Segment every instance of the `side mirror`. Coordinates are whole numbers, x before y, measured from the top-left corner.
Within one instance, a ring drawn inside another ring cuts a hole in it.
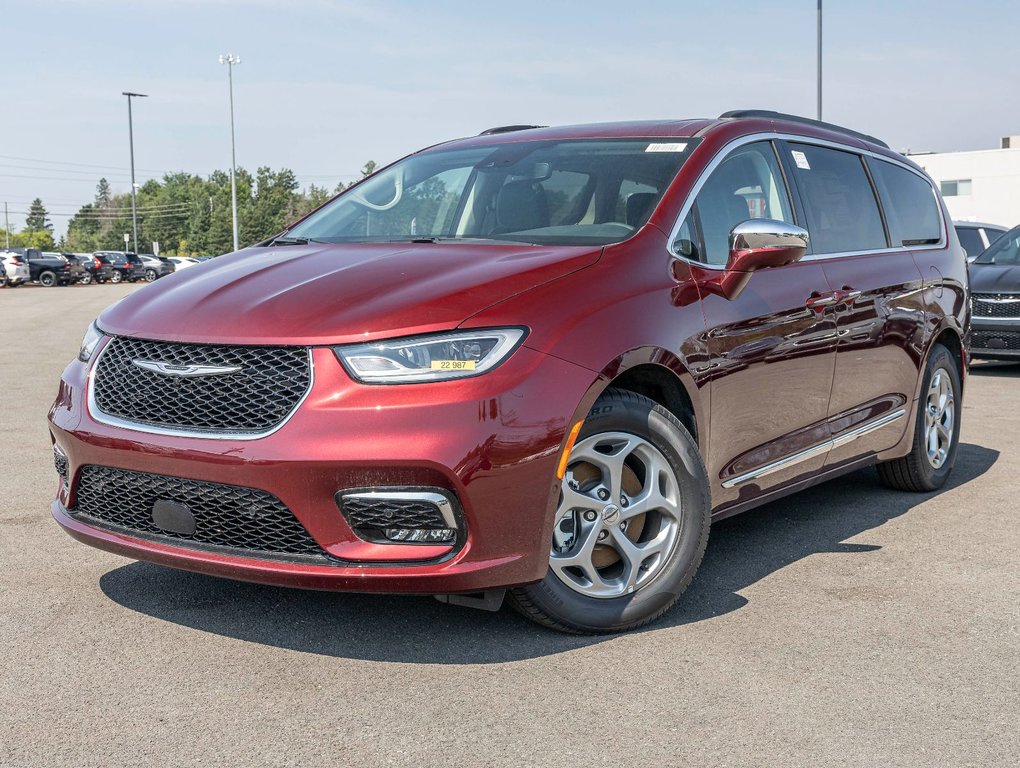
[[[784,222],[768,219],[751,219],[738,224],[731,230],[729,238],[729,254],[725,271],[718,280],[714,290],[730,300],[737,298],[755,270],[782,266],[799,261],[805,255],[809,239],[809,233],[801,227]]]

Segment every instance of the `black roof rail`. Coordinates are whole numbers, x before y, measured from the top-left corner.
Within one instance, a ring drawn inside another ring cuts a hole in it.
[[[482,131],[479,136],[494,135],[530,129],[547,127],[548,126],[528,125],[512,125],[496,127]]]
[[[838,125],[800,116],[768,110],[751,110],[735,110],[726,112],[720,115],[719,119],[732,118],[768,118],[801,123],[849,135],[878,145],[889,149],[889,144],[873,136],[866,134]]]

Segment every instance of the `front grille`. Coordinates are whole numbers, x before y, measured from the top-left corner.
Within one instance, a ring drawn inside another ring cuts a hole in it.
[[[97,363],[93,381],[95,403],[103,414],[131,422],[174,430],[217,433],[256,434],[270,430],[282,423],[298,404],[311,386],[311,370],[308,349],[297,347],[212,346],[151,341],[117,337],[108,342]],[[178,375],[184,366],[209,366],[241,369],[234,372],[197,375]],[[134,361],[167,364],[178,367],[178,374],[142,369]]]
[[[267,556],[309,556],[326,561],[327,556],[285,505],[268,492],[242,487],[90,465],[80,471],[73,515],[146,538],[161,538],[210,547],[219,547]],[[186,535],[165,530],[153,522],[153,507],[160,499],[186,505],[195,518],[194,534]]]
[[[1002,294],[973,294],[973,316],[978,317],[1005,318],[1020,319],[1020,295]]]
[[[1020,331],[1001,330],[1003,331],[972,331],[971,344],[971,349],[1020,351]]]

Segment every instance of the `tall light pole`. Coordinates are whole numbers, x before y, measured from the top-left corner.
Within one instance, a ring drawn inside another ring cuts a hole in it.
[[[129,136],[131,179],[132,222],[133,223],[134,251],[138,253],[138,233],[136,211],[136,191],[134,161],[133,146],[133,131],[132,108],[131,101],[132,97],[147,97],[147,95],[133,92],[121,92],[128,98],[129,126]]]
[[[232,211],[233,245],[234,251],[239,250],[238,235],[237,201],[236,182],[236,158],[234,128],[233,90],[232,85],[232,66],[241,64],[240,57],[229,54],[219,56],[219,63],[228,65],[228,73],[230,100],[231,149],[232,153],[231,178]]]
[[[823,27],[822,20],[822,4],[823,0],[818,0],[817,5],[817,120],[822,121],[822,31]]]

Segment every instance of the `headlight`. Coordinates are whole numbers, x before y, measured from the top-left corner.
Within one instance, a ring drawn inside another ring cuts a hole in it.
[[[97,346],[104,336],[94,321],[87,330],[81,344],[78,359],[83,362],[88,362],[91,358]]]
[[[413,383],[464,378],[479,375],[496,367],[513,352],[525,336],[525,330],[520,328],[483,329],[390,340],[369,344],[334,347],[334,351],[349,373],[357,380],[367,383]]]

